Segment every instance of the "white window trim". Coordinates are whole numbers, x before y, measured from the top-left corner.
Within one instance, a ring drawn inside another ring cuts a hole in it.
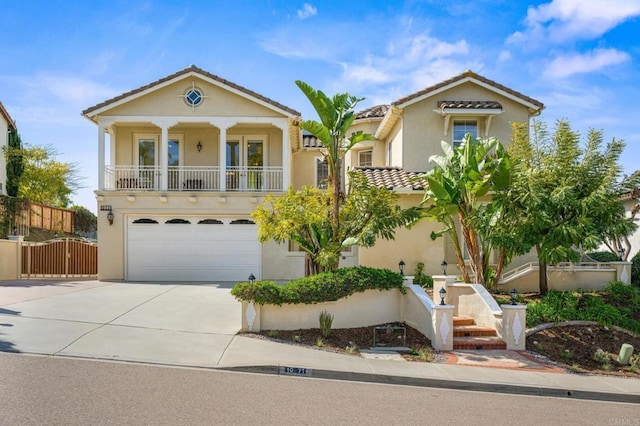
[[[373,165],[373,149],[366,149],[364,150],[358,151],[358,166],[363,167],[372,167]],[[370,164],[366,166],[363,166],[362,163],[361,155],[366,153],[369,153],[370,157]]]
[[[456,122],[465,121],[474,121],[476,124],[476,138],[480,137],[481,133],[480,124],[480,119],[476,117],[454,117],[451,121],[451,144],[453,147],[455,143],[454,136],[454,130],[455,124]]]

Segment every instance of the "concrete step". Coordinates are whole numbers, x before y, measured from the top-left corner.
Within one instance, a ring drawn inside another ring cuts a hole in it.
[[[455,327],[459,326],[474,325],[475,323],[474,319],[469,317],[462,317],[454,316],[453,321],[453,326]]]
[[[453,335],[455,337],[463,337],[486,336],[496,336],[496,332],[494,328],[475,325],[466,325],[462,326],[454,326]]]
[[[493,350],[506,349],[506,344],[500,337],[482,336],[477,336],[473,337],[454,337],[453,342],[453,350]]]

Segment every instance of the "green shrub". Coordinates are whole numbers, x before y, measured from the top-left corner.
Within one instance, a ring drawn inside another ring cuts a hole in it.
[[[640,251],[632,258],[631,279],[631,284],[635,286],[640,287]]]
[[[416,266],[416,270],[414,274],[413,284],[419,285],[424,288],[433,288],[433,280],[431,276],[424,274],[424,266],[425,266],[423,262],[419,262]]]
[[[599,252],[595,252],[587,253],[587,256],[596,261],[601,262],[615,262],[620,261],[620,257],[617,255],[609,251],[597,251]]]
[[[332,322],[335,317],[324,309],[319,316],[319,321],[321,336],[326,339],[331,333]]]
[[[386,269],[378,269],[360,266],[341,268],[336,270],[294,280],[284,285],[278,285],[270,281],[259,281],[253,284],[246,282],[237,283],[231,291],[232,296],[241,301],[252,301],[259,304],[311,304],[338,300],[349,296],[355,293],[370,290],[386,290],[397,289],[404,293],[406,292],[403,286],[403,277],[399,274]]]

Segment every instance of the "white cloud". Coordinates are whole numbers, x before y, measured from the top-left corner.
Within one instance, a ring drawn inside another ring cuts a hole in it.
[[[588,73],[601,70],[606,67],[623,63],[631,59],[627,53],[619,51],[615,49],[597,49],[585,54],[579,54],[560,56],[554,59],[546,68],[543,74],[544,77],[553,78],[565,78],[577,74]]]
[[[507,50],[502,50],[504,51],[501,51],[498,58],[498,62],[504,62],[509,60],[513,57],[512,56],[511,52]]]
[[[302,9],[297,10],[297,14],[298,18],[303,20],[311,17],[317,15],[317,8],[312,5],[313,4],[308,3],[304,3]]]
[[[549,3],[529,7],[525,21],[526,27],[524,31],[513,33],[508,39],[509,43],[543,45],[548,42],[559,44],[567,41],[578,40],[590,40],[600,36],[627,20],[640,16],[640,0],[554,0]]]

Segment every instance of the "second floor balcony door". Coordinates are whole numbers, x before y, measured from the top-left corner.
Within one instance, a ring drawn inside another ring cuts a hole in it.
[[[157,189],[158,180],[157,175],[158,158],[157,151],[157,138],[149,136],[140,136],[136,138],[137,140],[137,165],[138,167],[135,187],[138,186],[142,189],[152,190]]]
[[[153,190],[160,190],[160,172],[159,149],[160,135],[150,135],[136,135],[136,150],[137,172],[136,181],[137,185],[140,189]],[[175,190],[180,189],[182,180],[181,172],[182,156],[181,136],[169,135],[167,154],[168,172],[168,190]]]
[[[262,136],[244,136],[240,137],[229,137],[227,141],[226,150],[226,158],[227,180],[226,184],[227,190],[250,191],[254,190],[258,191],[263,190],[265,158],[265,143],[266,137]]]

